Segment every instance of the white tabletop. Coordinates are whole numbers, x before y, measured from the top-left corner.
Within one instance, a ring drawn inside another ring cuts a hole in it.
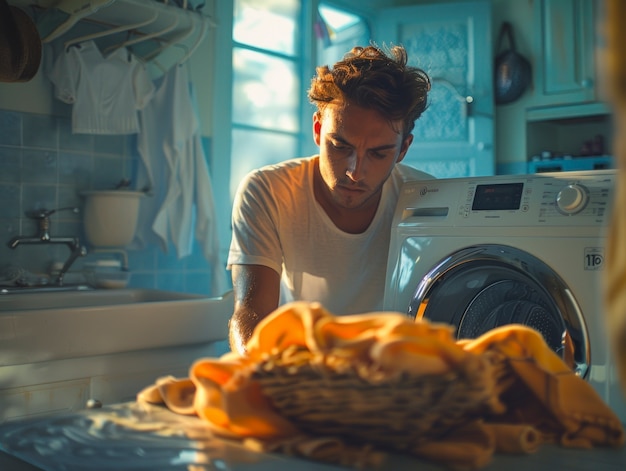
[[[112,470],[121,471],[188,470],[189,465],[195,464],[198,469],[229,471],[263,471],[267,470],[286,471],[336,471],[350,469],[282,455],[253,452],[237,443],[216,438],[209,434],[200,440],[163,433],[163,430],[182,430],[189,425],[196,427],[203,424],[200,419],[177,415],[163,408],[151,409],[145,413],[133,402],[100,409],[25,421],[8,422],[0,425],[0,470],[23,471],[55,471]],[[542,470],[603,471],[626,469],[626,446],[619,449],[594,448],[590,450],[568,449],[546,444],[532,455],[495,455],[491,463],[480,469],[487,471],[503,470],[510,471]],[[379,469],[399,471],[443,471],[444,467],[409,456],[389,455]],[[135,427],[128,428],[130,416]]]

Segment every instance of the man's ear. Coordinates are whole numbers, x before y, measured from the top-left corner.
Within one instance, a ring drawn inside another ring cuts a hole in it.
[[[321,113],[317,110],[313,115],[312,120],[313,118],[312,132],[313,130],[313,137],[314,141],[317,146],[320,146],[321,138],[320,139],[321,133]]]
[[[401,162],[404,158],[412,142],[414,137],[413,134],[410,134],[403,140],[400,152],[396,161],[396,163],[397,163]]]

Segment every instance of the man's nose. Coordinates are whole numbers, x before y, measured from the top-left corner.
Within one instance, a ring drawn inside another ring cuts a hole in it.
[[[350,157],[348,161],[348,166],[346,170],[346,175],[351,180],[355,182],[362,180],[364,176],[364,160],[363,156],[358,155],[357,151],[354,151]]]

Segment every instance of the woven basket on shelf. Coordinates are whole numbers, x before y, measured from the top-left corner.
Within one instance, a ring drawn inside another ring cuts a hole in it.
[[[414,377],[405,374],[383,381],[367,380],[358,364],[339,372],[323,363],[313,364],[306,362],[297,364],[283,363],[281,358],[272,357],[259,364],[252,377],[260,384],[263,395],[267,397],[277,411],[304,432],[320,436],[333,436],[341,438],[348,442],[369,443],[396,450],[405,451],[425,440],[431,440],[445,434],[452,427],[465,424],[491,409],[494,398],[495,365],[487,356],[470,357],[465,366],[445,374]]]

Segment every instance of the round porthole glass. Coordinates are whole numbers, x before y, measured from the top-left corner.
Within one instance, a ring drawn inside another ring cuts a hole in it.
[[[569,289],[560,277],[542,261],[524,251],[503,245],[477,245],[460,250],[443,259],[423,277],[416,290],[408,309],[409,315],[415,318],[450,324],[454,327],[457,338],[476,338],[493,328],[514,323],[523,324],[540,332],[549,346],[557,353],[583,378],[586,374],[590,365],[588,338],[582,314]]]

